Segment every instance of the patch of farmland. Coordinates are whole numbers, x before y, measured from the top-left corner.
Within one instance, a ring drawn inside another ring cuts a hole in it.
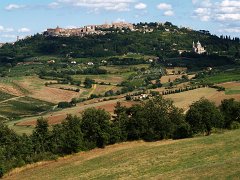
[[[95,100],[90,100],[90,104],[86,104],[80,103],[82,104],[77,104],[77,106],[72,108],[64,109],[63,110],[49,113],[43,116],[43,118],[47,119],[49,124],[51,125],[60,123],[66,118],[67,114],[70,114],[80,116],[82,111],[88,108],[93,108],[91,107],[99,108],[103,108],[112,113],[117,102],[119,101],[124,104],[122,105],[129,106],[131,105],[128,103],[133,103],[131,102],[124,102],[124,98],[122,98],[120,99],[106,101],[94,103]],[[35,126],[36,124],[37,119],[40,118],[39,116],[37,117],[26,118],[16,122],[16,126],[11,125],[11,128],[14,129],[18,126]],[[110,107],[112,108],[107,108]]]
[[[21,81],[17,82],[19,86],[29,91],[29,96],[36,99],[53,103],[57,103],[63,101],[71,101],[72,98],[79,97],[79,92],[69,91],[64,90],[45,86],[45,83],[50,81],[43,80],[33,76],[34,77],[29,77]]]
[[[20,96],[24,95],[24,93],[11,83],[7,84],[4,83],[0,83],[0,91],[4,92],[8,94],[10,94],[14,96]]]
[[[240,70],[238,69],[234,69],[230,71],[224,71],[220,73],[213,75],[209,77],[204,78],[203,80],[206,82],[213,83],[217,83],[230,82],[239,81],[240,79]]]
[[[114,92],[121,89],[121,88],[116,86],[110,85],[97,85],[97,86],[92,93],[93,94],[103,94],[108,91],[111,90],[115,91]]]
[[[103,109],[110,113],[110,114],[114,114],[115,106],[118,104],[116,103],[108,103],[110,104],[99,105],[101,106],[96,106],[97,109]],[[124,106],[128,107],[128,108],[135,104],[137,104],[140,102],[128,101],[125,101],[121,102],[121,105]]]
[[[75,79],[73,80],[79,80],[83,82],[84,82],[85,78],[87,77],[92,79],[95,80],[95,81],[100,83],[101,82],[108,83],[117,84],[121,83],[124,79],[125,78],[121,75],[115,75],[106,74],[102,75],[77,75],[71,76]]]
[[[225,87],[226,91],[225,89],[225,94],[229,95],[240,94],[240,83],[239,81],[237,82],[232,82],[222,83],[218,85],[224,87]]]
[[[197,89],[183,92],[174,94],[170,94],[163,97],[167,98],[172,99],[177,107],[181,108],[185,111],[188,109],[191,104],[201,99],[202,98],[204,98],[208,99],[216,104],[216,105],[220,105],[221,101],[225,99],[235,98],[236,100],[240,100],[240,95],[225,95],[225,93],[224,92],[220,92],[215,89],[211,88],[199,88],[201,89]]]
[[[176,80],[177,79],[181,79],[183,75],[187,75],[189,79],[192,79],[196,76],[194,75],[181,74],[179,75],[170,75],[162,76],[160,80],[162,84],[163,83],[164,84],[165,83],[172,82]]]
[[[177,79],[182,77],[182,75],[169,75],[165,76],[162,76],[160,80],[162,84],[163,83],[164,84],[165,83],[172,82],[176,80]]]
[[[38,115],[51,110],[53,105],[54,104],[50,103],[35,99],[28,97],[21,97],[14,99],[10,99],[10,100],[0,104],[0,115],[1,115],[11,120],[12,119],[17,119],[23,117]]]

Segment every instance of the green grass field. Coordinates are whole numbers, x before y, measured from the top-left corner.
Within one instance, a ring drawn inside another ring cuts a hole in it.
[[[239,84],[236,84],[236,86],[230,88],[226,88],[225,93],[225,94],[230,95],[236,94],[240,94],[240,88]]]
[[[32,98],[28,97],[16,97],[16,99],[12,99],[3,103],[0,104],[0,115],[5,117],[9,119],[17,119],[23,117],[33,116],[51,110],[51,108],[53,105],[54,104],[50,103]]]
[[[228,82],[233,81],[239,81],[240,79],[240,70],[235,70],[231,71],[227,71],[219,73],[210,77],[209,77],[202,79],[205,81],[203,82],[216,83]]]
[[[240,94],[240,90],[233,90],[229,89],[231,90],[227,90],[226,89],[225,94],[230,95],[236,94]]]
[[[109,146],[104,149],[96,149],[88,152],[84,152],[49,162],[45,162],[28,166],[28,167],[17,169],[10,175],[5,177],[5,179],[92,179],[240,179],[240,130],[239,130],[225,132],[224,134],[216,134],[206,137],[200,137],[175,141],[171,140],[147,143],[149,142],[131,142]]]

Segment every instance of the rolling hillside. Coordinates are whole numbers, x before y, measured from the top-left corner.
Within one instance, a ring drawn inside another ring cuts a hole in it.
[[[216,134],[206,137],[201,137],[175,141],[171,140],[155,142],[150,143],[141,141],[137,142],[130,142],[109,146],[104,149],[96,149],[88,152],[84,152],[74,155],[61,158],[55,161],[47,162],[42,162],[18,169],[16,169],[5,177],[4,179],[87,179],[134,179],[138,178],[147,179],[151,178],[156,179],[170,179],[174,178],[181,179],[197,179],[201,178],[222,179],[240,179],[240,130],[236,130],[234,131],[230,131],[223,134]]]

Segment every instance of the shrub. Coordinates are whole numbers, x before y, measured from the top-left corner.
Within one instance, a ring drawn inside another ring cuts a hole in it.
[[[68,102],[59,102],[58,104],[58,108],[67,108],[72,107],[72,104]]]
[[[233,121],[230,126],[230,129],[234,130],[235,129],[240,129],[240,123],[236,121]]]
[[[192,137],[192,133],[190,125],[187,123],[183,123],[178,126],[177,127],[173,134],[173,139],[180,139]]]

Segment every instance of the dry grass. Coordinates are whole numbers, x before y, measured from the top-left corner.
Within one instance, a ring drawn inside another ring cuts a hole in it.
[[[86,104],[83,103],[79,104],[75,107],[61,110],[61,111],[52,112],[43,116],[41,116],[49,121],[47,122],[51,125],[60,123],[66,118],[67,114],[70,114],[80,116],[81,112],[86,109],[89,108],[95,107],[98,108],[106,108],[106,109],[110,106],[112,107],[108,110],[110,110],[110,114],[112,111],[113,113],[114,107],[118,101],[121,102],[123,102],[123,105],[130,106],[127,104],[129,104],[128,102],[124,102],[124,98],[119,98],[119,99],[107,101],[100,102],[94,103],[94,100],[91,100],[91,102],[85,102]],[[19,121],[17,121],[15,126],[22,126],[20,127],[27,126],[35,126],[36,124],[37,119],[40,118],[39,116],[37,117],[26,118]],[[12,128],[14,129],[14,125]],[[90,104],[87,104],[88,103]]]
[[[33,76],[31,77],[27,77],[16,83],[23,88],[28,90],[29,92],[28,96],[33,98],[38,99],[49,102],[56,103],[63,101],[71,101],[72,98],[80,96],[79,95],[79,93],[72,91],[68,91],[51,87],[46,87],[45,84],[48,81],[40,79],[37,77]]]
[[[215,89],[211,88],[199,88],[201,89],[197,89],[180,93],[167,95],[163,97],[169,98],[173,100],[175,105],[180,108],[184,109],[186,111],[192,103],[193,103],[201,99],[201,98],[205,98],[208,99],[213,102],[217,105],[220,105],[221,101],[225,99],[235,98],[236,100],[240,100],[240,95],[225,95],[225,93],[224,92],[220,92]]]
[[[176,80],[177,79],[182,77],[182,75],[169,75],[165,76],[162,76],[160,80],[162,84],[163,83],[164,84],[165,83],[172,82]]]
[[[29,165],[25,167],[17,169],[8,174],[4,179],[84,179],[240,179],[240,130],[230,131],[223,134],[216,134],[206,137],[200,137],[191,139],[187,139],[175,141],[171,140],[147,143],[142,141],[134,142],[130,142],[109,146],[104,149],[95,149],[91,151],[78,153],[78,154],[61,158],[55,161],[45,162]]]
[[[99,82],[110,83],[117,84],[121,83],[124,79],[121,75],[110,75],[106,74],[108,75],[75,75],[72,77],[76,80],[81,80],[83,83],[86,77],[96,80],[94,81],[101,83]]]
[[[168,83],[169,81],[172,82],[176,80],[177,79],[181,79],[183,75],[187,75],[188,74],[181,74],[179,75],[170,75],[162,76],[160,80],[161,82],[161,83],[165,84],[163,83]],[[196,76],[194,75],[188,75],[189,80],[190,79],[194,78]]]
[[[197,101],[204,97],[204,98],[208,99],[213,102],[217,104],[215,105],[220,105],[221,101],[225,99],[235,98],[236,100],[240,100],[240,95],[227,95],[226,96],[224,92],[218,92],[217,90],[210,88],[199,88],[201,89],[197,89],[180,93],[174,94],[172,94],[164,96],[166,98],[172,99],[177,107],[181,108],[186,112],[189,108],[189,107],[192,103]],[[62,110],[57,112],[53,112],[43,116],[44,118],[48,119],[49,124],[55,124],[60,123],[65,119],[67,114],[71,114],[79,116],[82,111],[87,108],[93,107],[100,108],[104,109],[110,113],[113,114],[115,105],[118,101],[122,102],[122,105],[129,107],[134,104],[136,103],[134,102],[128,102],[124,101],[124,98],[118,97],[120,98],[115,100],[109,101],[99,102],[95,99],[79,104],[75,107],[67,109]],[[36,117],[34,118],[27,118],[20,121],[15,125],[19,126],[33,126],[36,124],[36,120],[40,117]]]
[[[0,83],[0,91],[2,91],[9,94],[16,96],[21,96],[25,94],[19,90],[19,89],[15,87],[11,84],[6,84]]]

